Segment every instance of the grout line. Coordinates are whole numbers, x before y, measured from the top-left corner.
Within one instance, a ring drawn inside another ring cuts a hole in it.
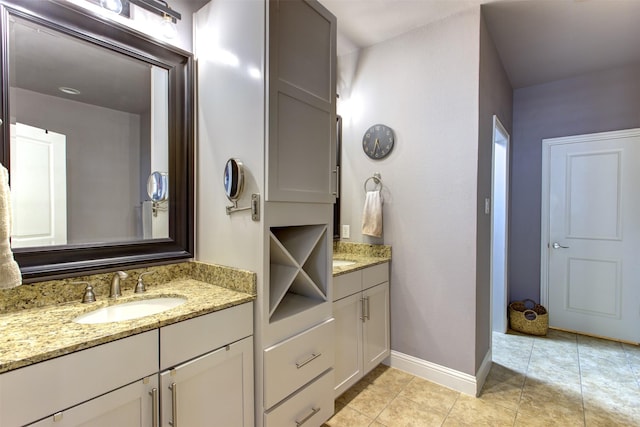
[[[526,387],[529,371],[529,365],[530,367],[533,352],[535,343],[535,338],[533,338],[531,344],[530,350],[529,357],[527,361],[527,364],[524,375],[524,380],[521,387],[520,394],[517,405],[516,410],[513,426],[515,427],[517,420],[524,391],[525,385]]]
[[[580,388],[581,400],[583,412],[583,423],[585,427],[587,426],[586,417],[586,409],[584,401],[584,393],[583,382],[581,362],[580,355],[580,344],[578,339],[578,335],[576,333],[575,337],[576,341],[576,345],[578,364],[578,369],[580,381]]]

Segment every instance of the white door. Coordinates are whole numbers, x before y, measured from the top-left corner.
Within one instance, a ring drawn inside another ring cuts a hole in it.
[[[66,139],[65,135],[22,124],[11,125],[11,164],[10,179],[12,206],[12,228],[11,247],[16,248],[67,244],[66,153]]]
[[[543,259],[548,261],[546,290],[543,282],[542,297],[548,290],[548,303],[550,326],[595,335],[640,343],[640,192],[637,187],[640,182],[640,129],[544,140],[543,175],[547,180],[543,184],[543,212],[543,242]]]

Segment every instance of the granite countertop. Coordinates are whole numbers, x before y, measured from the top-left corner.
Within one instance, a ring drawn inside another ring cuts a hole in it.
[[[338,260],[353,261],[355,264],[337,267],[333,267],[333,277],[391,261],[391,246],[339,241],[334,243],[333,252],[333,260]]]
[[[174,323],[255,300],[255,294],[245,293],[193,279],[177,279],[147,289],[144,294],[133,294],[131,290],[127,290],[116,300],[101,298],[96,302],[88,304],[73,302],[11,312],[0,315],[0,373],[26,366],[49,359],[95,346]],[[126,321],[98,324],[80,324],[73,322],[74,317],[105,306],[144,299],[156,298],[160,296],[182,297],[188,299],[184,304],[158,314]]]
[[[333,267],[333,275],[334,277],[338,276],[369,267],[391,261],[391,257],[379,256],[369,256],[346,253],[333,253],[333,259],[336,260],[352,261],[356,263],[350,265]]]

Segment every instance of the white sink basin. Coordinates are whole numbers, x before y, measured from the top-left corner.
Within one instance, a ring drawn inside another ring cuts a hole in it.
[[[353,265],[357,263],[355,261],[345,260],[338,260],[334,259],[332,263],[333,268],[338,267],[343,267]]]
[[[122,321],[135,319],[151,315],[160,313],[183,304],[187,301],[185,298],[173,297],[160,297],[158,298],[148,299],[129,302],[100,308],[81,315],[75,318],[74,322],[82,324],[96,324]]]

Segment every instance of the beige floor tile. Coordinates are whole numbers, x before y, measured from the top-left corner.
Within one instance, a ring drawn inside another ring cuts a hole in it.
[[[514,425],[516,427],[549,427],[553,426],[564,427],[584,427],[584,413],[558,413],[554,411],[535,411],[519,410]]]
[[[352,408],[345,406],[323,425],[323,427],[369,427],[373,422],[373,418],[370,418]]]
[[[420,378],[414,378],[402,391],[399,396],[412,401],[420,405],[425,410],[438,412],[444,414],[448,413],[453,406],[460,393],[450,389]]]
[[[369,426],[372,427],[389,427],[377,421],[375,421]]]
[[[348,402],[347,407],[354,409],[363,414],[365,414],[373,419],[375,419],[394,398],[398,394],[383,387],[371,384],[367,384],[365,388],[361,391],[352,399]]]
[[[519,412],[524,410],[529,413],[542,413],[546,412],[560,415],[583,414],[583,408],[582,397],[580,389],[574,389],[566,388],[564,384],[541,382],[527,377],[525,383],[519,408]]]
[[[585,425],[588,427],[614,427],[640,426],[640,416],[623,412],[607,410],[603,410],[600,408],[585,407]]]
[[[521,396],[525,378],[523,374],[494,363],[491,369],[480,394],[479,398],[486,402],[490,402],[512,409],[517,409]]]
[[[391,392],[399,393],[415,376],[400,370],[383,365],[379,365],[366,375],[363,379],[365,381],[375,385],[384,387]]]
[[[363,391],[370,383],[361,380],[348,389],[341,395],[336,399],[336,406],[340,405],[341,406],[345,406],[349,404],[353,399],[357,397],[359,393]]]
[[[634,414],[640,417],[640,391],[636,385],[629,386],[623,385],[615,387],[592,385],[583,389],[583,400],[585,408],[589,408],[594,411],[598,410],[602,411],[611,410],[615,412],[623,412],[629,414]]]
[[[418,404],[402,397],[396,397],[375,420],[388,427],[418,427],[441,426],[444,420],[446,415],[432,411],[425,410]]]
[[[461,395],[448,415],[443,426],[513,426],[516,415],[516,409],[509,409],[494,403],[484,401],[471,396]]]

